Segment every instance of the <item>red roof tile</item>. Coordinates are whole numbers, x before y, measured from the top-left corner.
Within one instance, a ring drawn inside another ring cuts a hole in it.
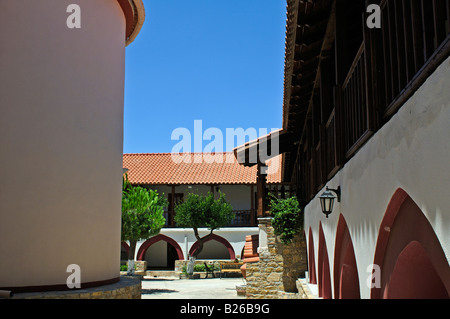
[[[257,166],[251,167],[246,167],[238,163],[233,153],[216,153],[215,155],[219,162],[207,163],[208,158],[198,153],[182,154],[175,154],[173,159],[171,153],[156,153],[154,154],[124,154],[123,159],[123,167],[128,169],[128,177],[131,183],[136,184],[161,185],[215,185],[238,184],[256,184],[257,172]],[[267,182],[271,184],[281,183],[281,155],[268,161],[269,172]]]

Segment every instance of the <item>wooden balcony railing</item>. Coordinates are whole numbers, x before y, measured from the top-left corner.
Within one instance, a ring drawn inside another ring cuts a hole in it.
[[[378,70],[382,70],[379,85],[380,108],[384,117],[392,115],[404,101],[398,101],[400,96],[405,96],[405,88],[408,88],[418,75],[427,73],[423,69],[436,53],[448,37],[450,30],[450,0],[411,0],[407,1],[389,0],[382,0],[382,21],[381,36],[376,41],[377,47],[373,49],[377,53]]]
[[[450,18],[450,0],[382,0],[381,4],[382,10],[382,25],[380,30],[369,30],[365,28],[364,38],[342,86],[341,96],[342,110],[343,148],[345,159],[349,159],[368,139],[379,126],[379,122],[385,121],[397,111],[401,106],[425,80],[433,68],[442,63],[442,58],[435,59],[439,54],[445,57],[445,45],[449,46]]]
[[[448,58],[450,51],[450,0],[379,0],[381,11],[381,28],[370,29],[365,26],[365,16],[360,20],[359,11],[352,18],[355,23],[345,21],[346,17],[343,13],[347,8],[337,9],[334,56],[326,57],[331,53],[327,52],[319,64],[320,76],[310,101],[308,112],[302,131],[296,166],[293,173],[301,199],[307,204],[318,192],[355,154],[401,107],[425,82],[430,75]],[[363,21],[360,32],[353,32],[346,43],[346,32],[356,26],[358,21]],[[351,50],[346,44],[351,43]],[[350,49],[352,56],[347,55]]]
[[[369,126],[368,113],[367,86],[365,52],[363,42],[356,56],[345,81],[342,90],[343,115],[344,123],[344,139],[345,157],[350,158],[367,138],[370,132]]]
[[[256,226],[255,213],[257,212],[254,210],[237,210],[232,212],[236,215],[234,219],[229,226],[232,227],[251,227]]]
[[[336,113],[334,108],[325,126],[326,150],[326,155],[325,153],[326,158],[325,162],[327,173],[326,180],[330,180],[335,173],[336,173],[339,168],[339,160],[337,132],[337,128]]]

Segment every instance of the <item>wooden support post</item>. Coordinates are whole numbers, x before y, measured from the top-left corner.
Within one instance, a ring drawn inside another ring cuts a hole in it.
[[[170,208],[169,217],[171,227],[174,227],[175,225],[174,219],[175,213],[174,209],[175,203],[175,185],[172,185],[171,197],[170,204],[171,210]]]
[[[258,164],[257,181],[257,194],[258,206],[258,210],[257,214],[258,218],[264,217],[265,213],[265,203],[264,199],[266,194],[265,195],[265,191],[267,175],[260,171],[264,168],[261,164]]]
[[[251,208],[250,219],[250,226],[255,226],[256,224],[255,214],[254,199],[254,185],[251,185],[250,188],[250,204]]]

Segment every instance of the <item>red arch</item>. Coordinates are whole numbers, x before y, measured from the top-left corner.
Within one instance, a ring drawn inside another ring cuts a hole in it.
[[[373,264],[381,266],[381,287],[372,288],[371,299],[388,298],[424,298],[423,293],[433,291],[432,298],[448,298],[450,294],[450,268],[444,252],[438,239],[431,225],[421,210],[408,194],[402,189],[398,189],[393,196],[388,206],[379,230],[379,236],[377,242]],[[416,277],[420,273],[422,284],[419,289]]]
[[[334,272],[334,285],[335,299],[360,299],[360,294],[359,279],[354,250],[352,240],[345,219],[341,213],[339,219],[336,236],[335,247]]]
[[[319,297],[326,299],[332,299],[332,295],[330,274],[330,270],[329,261],[326,243],[324,234],[322,226],[322,222],[319,225],[319,242],[318,265],[318,279],[319,277],[318,285],[318,289]]]
[[[315,285],[317,284],[316,273],[315,257],[314,250],[314,243],[312,231],[311,226],[309,230],[308,251],[308,259],[309,277],[309,281],[310,283]]]
[[[158,235],[149,239],[142,244],[139,249],[137,256],[137,260],[140,261],[144,260],[145,254],[148,248],[152,245],[162,240],[172,245],[176,250],[178,257],[179,260],[184,260],[184,258],[183,253],[181,248],[176,241],[169,237],[161,234]]]
[[[129,246],[126,242],[122,241],[121,243],[121,247],[126,251],[127,255],[128,255],[130,247]]]
[[[226,239],[215,234],[213,234],[207,239],[206,239],[204,243],[209,242],[207,241],[215,240],[221,243],[226,247],[228,251],[230,256],[230,260],[235,260],[236,257],[235,254],[233,247],[231,245]],[[189,252],[189,255],[192,256],[194,252],[198,249],[199,245],[199,243],[197,240],[192,246]]]
[[[444,284],[428,256],[424,247],[418,241],[413,241],[401,252],[394,267],[388,286],[383,297],[387,299],[448,299],[449,297]],[[409,266],[414,264],[414,267]]]

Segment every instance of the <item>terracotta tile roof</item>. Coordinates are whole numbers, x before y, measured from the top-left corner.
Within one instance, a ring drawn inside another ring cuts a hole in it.
[[[171,153],[156,153],[152,154],[123,154],[123,167],[128,169],[128,178],[132,184],[163,185],[215,185],[238,184],[256,184],[257,172],[257,166],[251,167],[247,167],[240,165],[232,153],[218,153],[214,155],[224,159],[221,163],[209,163],[201,159],[202,154],[197,153],[183,154],[178,155],[182,161],[178,163],[173,160]],[[268,161],[269,173],[267,180],[269,184],[281,183],[281,159],[282,155]]]

